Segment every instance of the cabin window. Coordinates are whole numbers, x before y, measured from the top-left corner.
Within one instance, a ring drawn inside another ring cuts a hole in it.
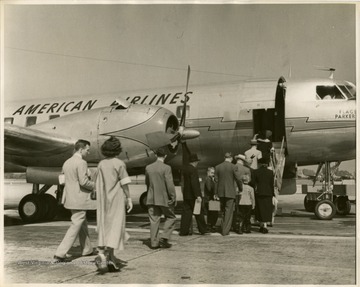
[[[322,100],[343,99],[345,99],[345,97],[341,91],[337,86],[317,86],[316,89],[316,98]]]
[[[12,117],[7,117],[5,118],[4,119],[4,123],[11,124],[13,124],[14,118]]]
[[[60,115],[50,115],[49,118],[49,120],[60,117]]]
[[[26,126],[30,126],[36,124],[37,117],[35,116],[30,116],[26,118]]]
[[[176,113],[177,118],[181,118],[182,114],[183,106],[177,106]],[[190,115],[190,106],[188,105],[186,105],[186,117],[187,119]]]
[[[339,88],[348,99],[355,99],[356,95],[356,90],[354,90],[354,88],[349,85],[338,85]]]

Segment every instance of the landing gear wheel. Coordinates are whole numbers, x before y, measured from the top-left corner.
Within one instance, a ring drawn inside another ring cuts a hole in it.
[[[344,196],[340,196],[334,200],[334,202],[336,209],[337,214],[342,215],[346,215],[350,213],[351,209],[351,204],[347,197]]]
[[[141,194],[139,201],[139,203],[142,209],[147,211],[147,209],[148,209],[146,204],[147,198],[147,192],[145,192]]]
[[[44,215],[43,219],[47,221],[51,221],[56,215],[58,210],[58,206],[57,201],[52,195],[48,194],[44,194],[39,196],[41,197],[41,198],[46,207],[46,211]]]
[[[313,212],[315,211],[315,207],[318,202],[319,201],[309,200],[307,194],[304,199],[304,204],[305,210],[309,212]]]
[[[42,219],[46,211],[46,209],[39,196],[40,195],[33,194],[29,194],[22,198],[22,199],[19,204],[18,210],[20,216],[24,222],[29,223],[33,223],[38,221]]]
[[[320,200],[322,201],[318,202],[315,208],[315,214],[318,219],[325,220],[331,220],[334,216],[336,212],[336,208],[333,202],[329,200]]]

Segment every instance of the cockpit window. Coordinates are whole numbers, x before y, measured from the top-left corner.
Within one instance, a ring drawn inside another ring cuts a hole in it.
[[[335,86],[318,86],[316,87],[317,99],[325,100],[338,99],[346,99],[344,95],[338,87],[338,86],[333,85]]]

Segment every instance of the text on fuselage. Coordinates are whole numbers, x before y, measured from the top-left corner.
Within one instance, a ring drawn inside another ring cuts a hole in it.
[[[74,101],[59,103],[34,104],[29,106],[24,105],[17,109],[13,114],[14,115],[19,114],[17,115],[28,114],[46,114],[51,113],[68,112],[79,111],[90,110],[94,105],[97,101],[98,100],[90,100],[86,102],[82,101],[74,102]]]
[[[339,110],[338,113],[335,114],[335,119],[356,119],[356,110],[352,109],[348,110]]]

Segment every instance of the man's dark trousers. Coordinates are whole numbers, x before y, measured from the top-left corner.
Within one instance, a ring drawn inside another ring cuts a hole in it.
[[[180,235],[188,235],[189,233],[190,228],[193,214],[193,211],[195,203],[195,199],[184,199],[183,204],[183,212],[181,216],[180,233]],[[198,229],[201,234],[207,232],[207,228],[204,216],[202,209],[200,215],[195,215],[195,218],[197,222]]]

